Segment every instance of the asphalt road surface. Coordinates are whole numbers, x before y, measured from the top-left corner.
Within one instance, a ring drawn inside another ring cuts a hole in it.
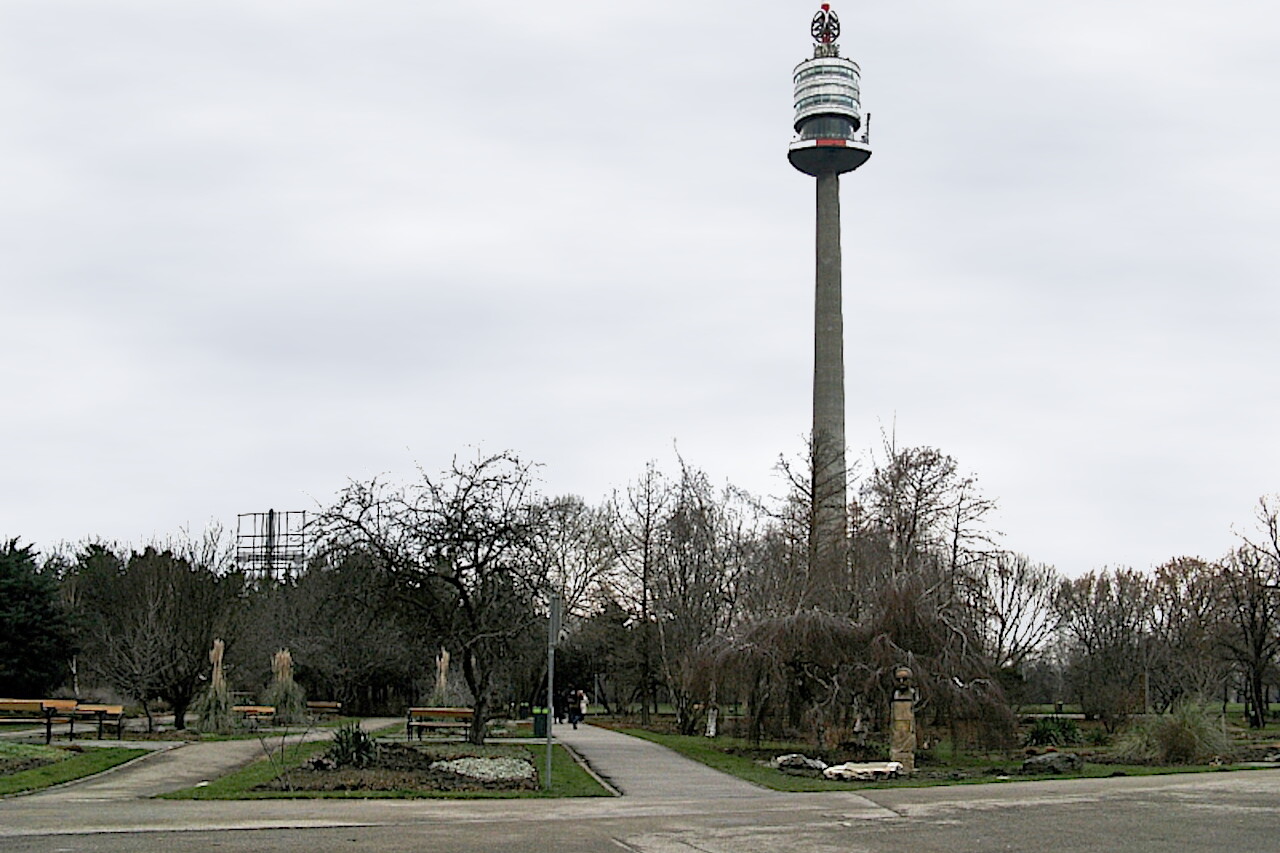
[[[991,851],[1162,853],[1280,853],[1280,770],[1266,770],[1051,782],[1021,782],[823,794],[782,794],[759,789],[709,771],[659,747],[589,727],[562,735],[623,793],[623,797],[568,800],[345,800],[167,801],[148,798],[160,786],[156,776],[199,778],[201,771],[221,771],[237,746],[220,753],[183,747],[94,779],[33,795],[0,800],[0,853],[67,851],[247,851],[377,851],[381,853],[618,853],[977,853]]]
[[[1280,849],[1280,772],[1267,771],[875,791],[865,794],[819,794],[695,801],[626,798],[571,801],[272,801],[193,803],[144,800],[81,802],[22,797],[0,803],[0,851],[22,851],[352,851],[470,853],[585,853],[591,851],[646,853],[754,853],[773,850],[806,853],[965,853],[981,851],[1094,851],[1208,853],[1272,853]]]

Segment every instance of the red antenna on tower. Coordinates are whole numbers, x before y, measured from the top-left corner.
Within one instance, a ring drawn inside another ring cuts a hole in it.
[[[829,3],[823,3],[819,12],[815,14],[811,24],[811,35],[819,44],[833,44],[840,35],[840,25],[838,17],[831,7]]]

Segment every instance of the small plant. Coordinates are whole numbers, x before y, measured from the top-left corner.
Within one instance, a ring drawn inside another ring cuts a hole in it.
[[[1079,744],[1082,739],[1080,729],[1074,720],[1062,717],[1044,717],[1036,720],[1026,735],[1025,742],[1026,746],[1065,746]]]
[[[361,728],[359,721],[352,721],[338,726],[325,755],[339,767],[366,767],[376,759],[378,752],[377,742],[370,734]]]
[[[1113,736],[1103,728],[1099,727],[1095,727],[1087,730],[1085,738],[1087,744],[1094,747],[1102,747],[1109,746],[1113,740]]]
[[[1170,713],[1140,721],[1129,728],[1121,738],[1116,749],[1116,756],[1125,762],[1170,765],[1198,764],[1230,759],[1233,750],[1220,718],[1207,712],[1198,702],[1184,701],[1174,706]]]

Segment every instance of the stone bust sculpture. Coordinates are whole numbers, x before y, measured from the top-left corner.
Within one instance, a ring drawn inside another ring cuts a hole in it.
[[[914,685],[914,676],[910,668],[904,666],[900,666],[895,669],[893,674],[895,687],[893,697],[894,701],[915,701],[916,693]]]

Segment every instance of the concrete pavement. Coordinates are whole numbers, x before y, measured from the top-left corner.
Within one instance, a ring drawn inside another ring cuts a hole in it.
[[[569,800],[301,800],[173,802],[136,795],[159,784],[148,764],[193,748],[187,745],[108,776],[36,795],[0,801],[0,849],[13,853],[81,850],[138,853],[181,851],[364,851],[384,853],[506,853],[624,851],[635,853],[900,853],[979,853],[1047,848],[1059,853],[1080,853],[1124,849],[1126,853],[1275,851],[1280,833],[1280,773],[1269,771],[880,790],[860,793],[778,794],[728,779],[650,744],[591,727],[556,731],[625,793],[622,797]],[[192,751],[186,773],[214,766],[210,755]]]
[[[695,800],[776,797],[782,795],[712,769],[657,744],[592,725],[581,725],[577,730],[568,725],[556,725],[552,731],[554,737],[580,755],[593,770],[607,781],[624,796],[639,799],[680,799]]]

